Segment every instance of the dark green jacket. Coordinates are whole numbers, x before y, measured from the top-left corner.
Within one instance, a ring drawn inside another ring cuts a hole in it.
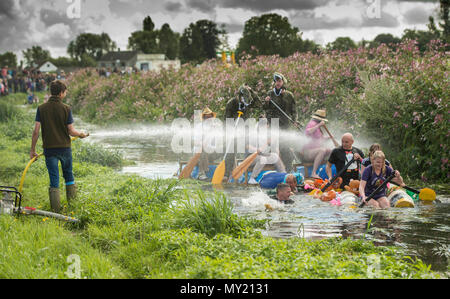
[[[61,98],[55,97],[51,97],[48,102],[39,106],[39,111],[42,134],[43,144],[43,149],[64,148],[71,148],[71,139],[68,130],[68,124],[70,111],[70,107],[62,102]]]
[[[296,121],[297,119],[297,113],[295,100],[293,94],[289,91],[285,90],[278,96],[276,95],[274,90],[272,89],[267,95],[293,120]],[[279,126],[281,129],[285,129],[289,128],[292,123],[277,107],[270,102],[264,102],[263,108],[266,114],[266,118],[270,121],[274,118],[279,118]]]
[[[229,101],[228,102],[226,106],[225,117],[226,118],[232,118],[236,119],[238,116],[238,111],[242,111],[243,112],[242,119],[247,119],[249,115],[252,108],[256,107],[261,104],[257,95],[254,91],[251,91],[251,95],[252,99],[251,103],[247,106],[244,105],[237,96],[236,96]]]

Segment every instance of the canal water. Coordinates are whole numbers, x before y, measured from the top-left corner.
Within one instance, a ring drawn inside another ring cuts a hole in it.
[[[286,238],[299,237],[309,239],[321,239],[329,237],[339,237],[366,238],[378,245],[393,245],[403,248],[410,257],[418,257],[431,266],[434,271],[449,272],[450,252],[450,195],[439,194],[436,202],[430,205],[419,204],[414,208],[393,208],[386,210],[375,210],[370,208],[356,209],[344,206],[336,207],[304,194],[296,195],[294,205],[281,205],[269,198],[264,191],[257,187],[249,187],[237,186],[226,186],[223,191],[234,205],[235,212],[240,215],[269,220],[262,234],[275,238]],[[100,128],[77,120],[77,127],[92,132],[88,142],[99,144],[107,148],[120,151],[126,159],[134,161],[135,165],[123,167],[119,172],[136,174],[148,178],[173,178],[179,167],[179,161],[187,161],[192,156],[188,154],[177,154],[172,151],[171,144],[174,133],[169,126],[136,124],[123,127]],[[265,203],[273,206],[273,211],[266,211]],[[356,142],[354,146],[366,148],[368,142],[362,146]],[[368,230],[368,222],[372,216],[372,221]]]

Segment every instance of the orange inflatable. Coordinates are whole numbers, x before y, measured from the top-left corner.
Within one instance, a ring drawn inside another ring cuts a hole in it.
[[[343,181],[341,177],[338,177],[333,183],[333,184],[328,187],[325,191],[326,192],[330,191],[334,189],[339,189]],[[324,188],[328,183],[328,180],[325,180],[321,186],[318,188],[320,189]]]

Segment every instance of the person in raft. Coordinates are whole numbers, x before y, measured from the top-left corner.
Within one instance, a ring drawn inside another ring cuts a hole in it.
[[[354,140],[352,133],[347,133],[343,135],[342,140],[341,139],[342,144],[340,147],[333,149],[327,163],[326,172],[330,180],[332,177],[332,164],[334,164],[338,173],[344,168],[344,166],[354,158],[356,161],[349,166],[342,176],[341,176],[343,180],[340,188],[344,190],[344,186],[348,185],[351,179],[355,180],[359,180],[359,164],[362,159],[364,159],[364,153],[359,149],[353,146]]]
[[[394,171],[391,167],[386,166],[385,161],[385,154],[381,151],[376,151],[373,155],[372,164],[365,168],[362,177],[359,188],[360,195],[363,201],[367,203],[368,205],[376,208],[380,208],[385,209],[390,207],[390,203],[386,195],[387,186],[386,186],[373,196],[373,198],[366,202],[366,198],[372,194]],[[400,174],[396,169],[393,181],[397,183],[401,186],[405,186],[403,179]]]
[[[42,135],[44,152],[46,165],[50,179],[49,197],[52,210],[56,213],[59,213],[61,208],[60,202],[59,177],[59,172],[58,163],[61,162],[62,170],[65,181],[66,189],[66,197],[68,201],[75,199],[76,195],[76,187],[72,169],[72,161],[71,140],[70,136],[82,138],[86,138],[88,135],[78,131],[74,128],[74,124],[71,108],[62,102],[67,93],[67,86],[62,82],[58,80],[51,82],[49,87],[51,95],[47,103],[40,105],[37,110],[35,122],[35,127],[32,136],[32,141],[30,155],[31,159],[38,156],[35,149],[39,137],[39,133],[42,127]]]
[[[364,169],[370,165],[372,164],[373,155],[377,150],[382,151],[381,145],[377,143],[376,143],[372,145],[371,146],[369,149],[369,156],[361,161],[361,173],[363,173]],[[385,162],[386,166],[391,166],[391,164],[386,158]]]
[[[271,152],[271,141],[269,137],[260,145],[261,140],[257,138],[253,138],[250,136],[248,147],[248,151],[252,153],[257,152],[258,155],[255,160],[252,164],[253,168],[251,175],[248,182],[249,185],[257,185],[258,183],[256,179],[266,165],[273,165],[277,172],[284,173],[286,172],[285,166],[281,160],[278,153],[274,152]],[[259,133],[255,136],[264,135],[264,129],[269,129],[269,127],[267,119],[262,118],[257,125],[257,129]]]
[[[211,122],[216,118],[217,114],[210,109],[211,108],[206,107],[202,112],[201,117],[202,125],[201,129],[196,130],[195,134],[202,134],[201,138],[197,138],[203,142],[195,146],[201,147],[201,153],[200,158],[198,163],[199,171],[199,180],[208,180],[207,174],[209,170],[210,161],[214,161],[220,158],[221,154],[216,153],[215,142],[214,138],[208,138],[207,134],[211,134],[215,128],[214,123]]]
[[[276,195],[273,197],[272,198],[280,202],[281,203],[288,204],[292,204],[295,202],[289,197],[292,195],[290,186],[288,184],[284,183],[281,183],[277,185],[276,191]]]
[[[307,125],[305,131],[305,136],[309,137],[309,141],[302,149],[301,153],[302,161],[309,162],[313,162],[313,168],[312,172],[311,177],[317,179],[321,179],[317,172],[319,165],[326,164],[331,153],[332,149],[327,147],[324,143],[332,137],[325,137],[321,129],[328,121],[326,118],[326,110],[317,110],[312,116],[311,121]]]

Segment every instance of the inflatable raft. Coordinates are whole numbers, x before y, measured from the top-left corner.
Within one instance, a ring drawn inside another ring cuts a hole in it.
[[[267,189],[271,189],[275,188],[279,183],[283,183],[286,173],[278,173],[272,170],[267,170],[260,173],[256,179],[262,188]],[[297,177],[298,186],[302,184],[305,177],[305,172],[310,173],[312,172],[312,167],[309,167],[306,172],[304,166],[298,166],[293,174]],[[251,171],[247,172],[247,178],[245,173],[238,179],[236,183],[245,184],[252,173]],[[209,170],[206,174],[207,178],[211,180],[217,167],[217,165],[209,165]],[[325,170],[326,165],[321,165],[319,168],[318,173],[321,178],[325,180],[328,177]],[[191,174],[191,178],[198,179],[199,175],[199,167],[195,166]],[[186,163],[180,163],[179,171],[173,175],[178,177],[184,167]],[[332,171],[332,176],[336,175],[336,169],[333,164]],[[230,183],[235,183],[235,181],[232,177]]]
[[[391,207],[402,208],[412,208],[415,206],[414,201],[411,197],[406,191],[406,190],[400,187],[396,186],[391,186],[387,191],[387,195],[389,202],[390,200]]]

